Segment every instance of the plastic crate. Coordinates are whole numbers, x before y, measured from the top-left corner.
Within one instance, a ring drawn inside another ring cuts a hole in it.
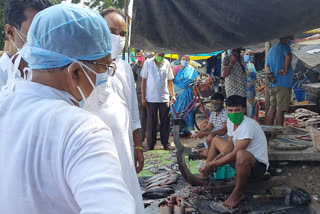
[[[214,171],[214,176],[216,180],[223,180],[228,179],[234,176],[235,172],[235,170],[228,164],[223,166],[217,167],[217,169],[215,173]]]

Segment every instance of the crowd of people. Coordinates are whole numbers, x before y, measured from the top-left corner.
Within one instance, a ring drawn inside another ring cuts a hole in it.
[[[125,45],[126,27],[125,15],[121,11],[111,8],[104,10],[99,14],[89,9],[84,9],[72,4],[60,4],[54,5],[48,0],[8,0],[4,12],[4,18],[6,38],[4,52],[0,60],[0,133],[2,141],[0,147],[2,171],[0,202],[0,210],[5,213],[145,213],[137,174],[143,169],[144,161],[143,151],[154,149],[157,139],[157,131],[159,126],[161,144],[165,150],[172,149],[169,142],[171,105],[180,113],[188,106],[194,95],[189,85],[200,80],[199,74],[190,64],[190,58],[187,54],[179,59],[179,65],[172,66],[162,53],[154,53],[153,57],[146,59],[144,50],[135,50],[136,63],[132,66],[118,57]],[[198,132],[191,137],[204,138],[205,148],[200,151],[202,157],[207,159],[205,166],[200,169],[199,177],[204,179],[218,167],[228,164],[235,168],[237,175],[237,186],[224,204],[227,208],[236,206],[243,197],[243,191],[248,179],[262,177],[269,167],[266,138],[260,126],[253,118],[256,113],[255,92],[256,71],[252,61],[253,51],[249,49],[242,54],[240,47],[227,52],[223,62],[221,75],[225,80],[226,98],[220,93],[216,93],[211,96],[212,112],[208,121],[203,121]],[[266,64],[266,70],[274,75],[276,80],[271,87],[271,105],[266,123],[273,124],[275,116],[277,124],[283,124],[283,114],[288,108],[288,99],[292,75],[290,42],[292,38],[286,37],[271,49]],[[181,131],[185,136],[189,136],[194,127],[194,113],[192,108],[185,120],[185,125]],[[142,146],[146,140],[146,149]]]

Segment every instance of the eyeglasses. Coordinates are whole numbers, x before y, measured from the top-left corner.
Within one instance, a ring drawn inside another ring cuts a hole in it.
[[[96,65],[105,66],[107,69],[106,73],[110,76],[114,76],[114,75],[116,71],[117,67],[115,62],[111,62],[111,64],[110,65],[102,63],[95,61],[89,61],[89,63]]]

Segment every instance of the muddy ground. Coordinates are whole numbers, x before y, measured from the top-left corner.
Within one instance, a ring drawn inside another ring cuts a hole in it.
[[[288,180],[286,184],[290,187],[299,187],[308,191],[312,198],[320,198],[320,162],[287,162],[284,161],[280,162],[270,162],[271,174],[274,175],[287,176]],[[315,210],[309,207],[305,208],[299,208],[295,207],[288,209],[281,210],[281,208],[292,207],[286,203],[284,198],[280,199],[265,200],[263,199],[254,199],[253,194],[249,194],[244,201],[239,204],[237,211],[237,213],[313,213],[317,213],[316,211],[320,212],[320,210]],[[220,194],[216,195],[208,193],[192,194],[192,195],[188,200],[192,205],[195,208],[202,213],[214,213],[210,207],[210,205],[214,202],[224,201],[228,194]],[[139,176],[141,181],[145,178],[152,176],[154,174],[149,172],[150,170],[157,174],[157,167],[166,166],[177,167],[171,164],[169,159],[161,155],[165,154],[160,152],[161,156],[152,152],[146,152],[145,157],[148,170],[144,170]],[[199,139],[185,138],[181,138],[182,143],[188,147],[193,147],[203,141]],[[189,185],[180,175],[179,178],[178,183],[173,185],[176,192],[177,192]],[[159,150],[163,149],[159,141],[154,149]],[[158,159],[165,159],[164,163],[159,163]],[[174,146],[173,139],[171,136],[170,139],[171,145]],[[148,213],[158,213],[156,211]],[[319,207],[318,203],[315,207]],[[193,169],[194,173],[197,170]],[[194,187],[191,187],[193,192]],[[155,167],[152,165],[158,165]],[[314,200],[313,203],[317,203]]]

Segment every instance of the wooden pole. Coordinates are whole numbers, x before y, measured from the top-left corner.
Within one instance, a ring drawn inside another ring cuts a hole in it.
[[[125,0],[124,4],[125,8],[124,6],[124,11],[126,19],[125,22],[126,20],[126,25],[128,26],[126,26],[128,30],[126,37],[126,44],[128,44],[129,27],[129,21],[128,10],[128,6],[129,0]],[[130,56],[129,49],[129,45],[127,45],[127,49],[125,47],[123,50],[122,56],[123,60],[125,60],[125,56],[126,50],[128,51],[128,61],[130,64]]]
[[[264,78],[266,79],[265,96],[265,121],[267,117],[267,113],[269,109],[270,105],[270,95],[269,91],[270,85],[268,78]],[[266,62],[269,50],[270,50],[271,45],[271,41],[269,41],[265,43],[265,62]]]

